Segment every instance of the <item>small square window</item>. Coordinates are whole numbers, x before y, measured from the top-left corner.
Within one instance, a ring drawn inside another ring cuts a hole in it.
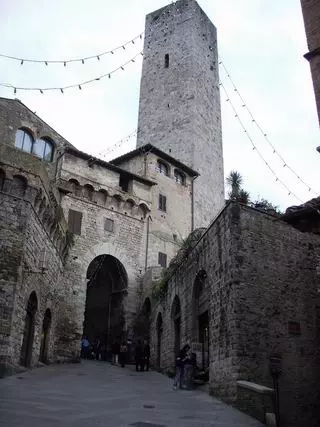
[[[166,268],[167,266],[167,254],[160,252],[158,254],[158,264],[162,267]]]
[[[104,226],[104,230],[109,232],[113,232],[114,230],[114,221],[108,218],[105,218]]]
[[[289,334],[294,335],[301,335],[301,329],[300,322],[294,321],[289,321],[288,324],[288,330]]]

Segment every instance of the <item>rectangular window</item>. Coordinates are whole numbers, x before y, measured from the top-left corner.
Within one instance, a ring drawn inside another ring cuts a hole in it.
[[[301,331],[300,322],[294,321],[289,321],[288,324],[288,330],[289,334],[294,335],[301,335]]]
[[[126,192],[130,192],[131,190],[131,179],[124,175],[120,175],[119,181],[119,185],[122,190],[122,191]]]
[[[159,194],[159,210],[166,212],[166,200],[167,200],[166,196],[165,196],[161,194]]]
[[[69,209],[68,222],[69,231],[75,234],[81,235],[82,214],[82,212],[74,211],[76,210]]]
[[[165,54],[165,68],[169,68],[169,54]]]
[[[104,226],[104,230],[109,232],[113,232],[114,230],[114,221],[108,218],[105,218]]]
[[[162,267],[166,268],[167,266],[167,254],[160,252],[158,254],[158,264]]]

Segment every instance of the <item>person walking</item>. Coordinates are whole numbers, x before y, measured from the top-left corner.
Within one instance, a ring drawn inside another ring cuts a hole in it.
[[[177,388],[181,389],[183,384],[184,366],[185,361],[186,359],[187,353],[190,349],[190,347],[187,343],[179,352],[178,356],[176,358],[176,374],[174,380],[173,389],[177,391]]]
[[[123,341],[120,347],[119,360],[119,362],[122,368],[124,368],[126,361],[127,351],[127,347],[126,342]]]
[[[149,370],[150,362],[150,346],[147,340],[144,341],[143,354],[143,371],[145,367],[146,372],[147,371]]]
[[[86,336],[84,336],[81,342],[81,350],[82,356],[84,359],[88,359],[89,357],[90,344]]]
[[[141,371],[143,361],[142,360],[143,353],[142,348],[141,342],[139,339],[135,348],[135,357],[136,369],[137,373],[140,369]]]

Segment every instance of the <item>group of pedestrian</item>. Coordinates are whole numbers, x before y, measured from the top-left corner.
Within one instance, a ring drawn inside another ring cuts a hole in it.
[[[140,371],[142,372],[146,370],[147,371],[149,370],[150,362],[150,346],[147,340],[146,339],[142,345],[140,339],[137,343],[135,350],[135,356],[136,372]]]
[[[196,363],[195,355],[191,351],[190,345],[186,344],[179,352],[178,356],[176,358],[176,373],[173,386],[174,390],[185,388],[187,389],[192,388],[192,383],[194,371],[195,371]]]

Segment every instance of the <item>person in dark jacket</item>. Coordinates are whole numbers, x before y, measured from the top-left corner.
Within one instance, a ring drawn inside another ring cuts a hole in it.
[[[126,362],[127,354],[127,346],[125,341],[123,341],[120,347],[119,360],[119,362],[122,368],[124,368]]]
[[[176,359],[176,373],[173,386],[174,390],[178,388],[182,389],[183,382],[184,368],[184,364],[186,360],[187,354],[190,349],[190,347],[187,343],[180,351]]]
[[[143,352],[143,365],[142,370],[144,370],[144,367],[147,372],[149,370],[150,362],[150,346],[147,340],[144,341]]]
[[[136,371],[137,371],[141,370],[143,361],[143,351],[142,347],[141,342],[139,339],[135,348],[135,355]]]

